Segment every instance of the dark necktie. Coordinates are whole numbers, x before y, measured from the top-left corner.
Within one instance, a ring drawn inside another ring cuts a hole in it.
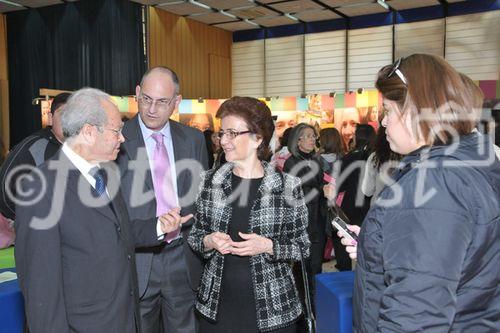
[[[95,190],[97,193],[100,198],[103,194],[106,194],[106,183],[107,177],[106,179],[106,174],[102,168],[97,167],[93,167],[88,173],[94,177],[96,181]]]

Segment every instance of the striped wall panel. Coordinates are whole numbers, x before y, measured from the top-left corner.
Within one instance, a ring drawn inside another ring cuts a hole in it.
[[[233,81],[232,92],[232,96],[247,96],[260,97],[264,96],[264,40],[256,40],[253,41],[234,43],[232,47],[232,83]]]
[[[500,10],[481,13],[446,18],[446,59],[459,71],[469,76],[474,80],[499,80],[500,56],[500,36],[498,32],[500,31]]]
[[[348,90],[355,90],[359,88],[363,88],[367,89],[374,88],[374,84],[377,72],[383,66],[392,62],[392,26],[383,26],[379,27],[351,30],[348,31],[348,72],[347,81]]]
[[[345,68],[346,64],[345,53],[346,45],[345,41],[346,35],[346,30],[340,30],[338,31],[326,32],[309,34],[305,35],[305,89],[306,93],[328,93],[334,91],[345,91]]]

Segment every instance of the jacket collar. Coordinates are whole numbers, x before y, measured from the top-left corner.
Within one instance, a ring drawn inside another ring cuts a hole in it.
[[[283,182],[283,175],[280,173],[270,164],[268,162],[262,161],[262,165],[264,169],[264,176],[262,182],[259,192],[269,193],[274,192],[279,192],[283,191],[284,186]],[[216,187],[221,187],[227,196],[231,193],[231,181],[232,171],[234,167],[234,163],[228,162],[223,164],[220,168],[216,170],[212,178],[212,184]]]

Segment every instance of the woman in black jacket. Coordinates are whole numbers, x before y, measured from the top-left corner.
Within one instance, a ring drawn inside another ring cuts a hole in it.
[[[311,243],[311,255],[309,260],[307,260],[307,271],[309,275],[309,280],[311,288],[311,294],[314,295],[314,275],[321,273],[322,267],[323,252],[326,241],[325,220],[322,207],[326,205],[322,191],[323,183],[323,170],[316,152],[316,147],[317,135],[314,127],[305,123],[300,123],[293,128],[288,139],[288,146],[289,150],[292,155],[286,160],[283,171],[301,179],[301,185],[303,190],[308,212],[308,227],[307,229]]]
[[[386,127],[387,137],[392,151],[406,155],[393,176],[395,183],[383,189],[363,223],[359,237],[353,306],[354,326],[355,332],[498,332],[500,313],[498,266],[500,259],[500,164],[495,155],[490,138],[474,131],[477,119],[474,104],[475,95],[464,83],[457,72],[443,58],[422,54],[415,54],[382,68],[378,74],[376,86],[383,96],[385,115],[382,125]],[[354,258],[355,244],[350,244],[348,250]]]
[[[375,130],[371,125],[363,124],[357,125],[353,139],[354,148],[342,158],[340,175],[337,179],[337,193],[343,193],[343,198],[340,207],[349,219],[350,223],[356,225],[360,226],[367,213],[370,206],[370,200],[361,192],[361,185],[364,173],[366,162],[371,152],[375,137]],[[332,240],[335,252],[336,264],[336,268],[340,271],[352,270],[352,264],[348,254],[341,243],[339,238],[334,235]]]

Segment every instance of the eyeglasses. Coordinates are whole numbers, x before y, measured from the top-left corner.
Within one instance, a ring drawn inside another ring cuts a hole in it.
[[[389,78],[393,75],[396,74],[401,80],[405,85],[407,85],[407,81],[405,77],[399,68],[402,62],[403,58],[399,58],[393,65],[393,67],[389,73],[388,72],[387,78]]]
[[[154,100],[150,97],[146,95],[141,94],[138,98],[138,102],[143,106],[146,108],[150,107],[154,104],[157,108],[161,109],[165,109],[170,105],[172,101],[176,99],[177,95],[174,96],[170,98],[164,98],[156,100]]]
[[[227,129],[229,130],[221,130],[218,132],[217,133],[218,138],[221,139],[222,139],[225,134],[229,140],[233,140],[234,139],[238,136],[244,134],[251,133],[253,132],[248,130],[244,131],[238,131],[231,129]]]
[[[111,131],[115,133],[116,137],[120,137],[118,136],[123,135],[122,130],[122,128],[118,129],[107,128],[103,128],[103,130],[107,130]]]
[[[310,139],[317,140],[318,137],[314,134],[307,134],[309,135],[305,135],[298,138],[301,139],[303,140],[306,139]]]

